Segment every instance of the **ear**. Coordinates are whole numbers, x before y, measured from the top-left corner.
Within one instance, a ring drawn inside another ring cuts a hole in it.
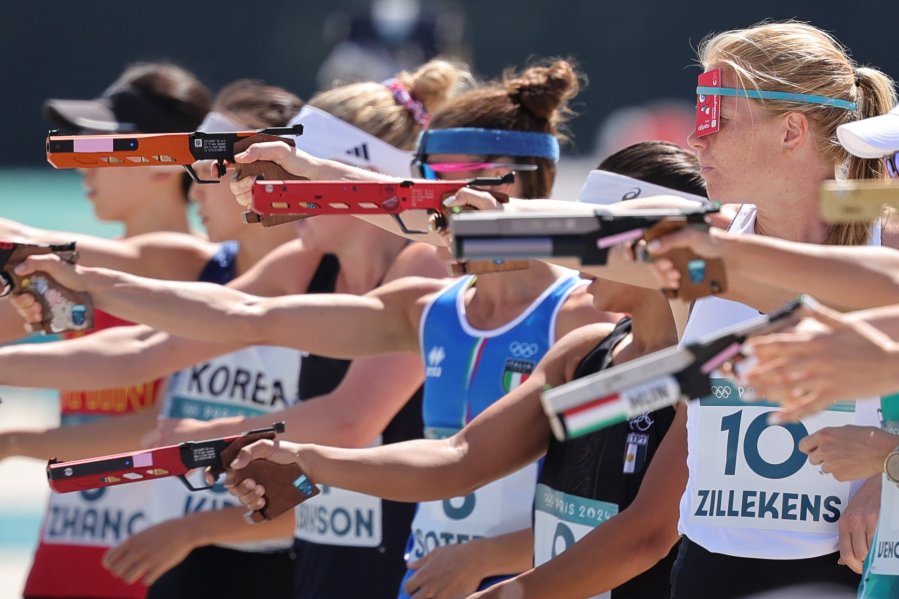
[[[800,148],[806,141],[810,133],[809,123],[806,115],[800,112],[789,112],[784,115],[783,120],[784,129],[782,142],[785,152],[791,152]]]

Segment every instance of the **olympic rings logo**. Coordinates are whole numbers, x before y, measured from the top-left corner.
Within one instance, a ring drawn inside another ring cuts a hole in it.
[[[732,391],[730,386],[724,385],[712,385],[712,392],[715,398],[722,399],[726,399],[731,395]]]
[[[537,354],[539,350],[537,343],[530,343],[514,341],[509,346],[509,350],[512,355],[517,358],[530,358]]]

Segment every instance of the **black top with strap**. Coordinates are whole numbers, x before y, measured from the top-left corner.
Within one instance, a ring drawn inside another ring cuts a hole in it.
[[[394,599],[405,571],[404,550],[416,504],[403,503],[382,500],[382,543],[376,547],[357,547],[320,544],[298,539],[295,544],[297,563],[294,597],[299,599],[357,597]],[[308,399],[329,393],[340,384],[351,364],[350,360],[334,359],[312,354],[303,358],[299,386],[301,399]],[[423,429],[420,387],[382,432],[382,443],[387,444],[421,437]],[[308,293],[334,293],[340,266],[336,256],[329,254],[324,256],[308,287]]]
[[[675,408],[668,407],[566,442],[550,441],[539,480],[540,484],[569,495],[615,504],[619,513],[628,507],[636,496],[650,462],[674,418]],[[612,590],[612,599],[643,599],[668,598],[670,593],[670,573],[677,548],[652,568],[628,582]],[[598,343],[581,361],[574,372],[575,379],[609,368],[612,364],[612,349],[631,332],[631,318],[625,318],[618,323],[611,334]]]

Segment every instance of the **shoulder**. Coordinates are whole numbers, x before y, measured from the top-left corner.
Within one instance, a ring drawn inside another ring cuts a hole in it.
[[[557,318],[556,337],[560,338],[579,328],[588,325],[600,324],[613,326],[619,319],[621,315],[599,310],[594,305],[593,297],[587,290],[587,285],[580,284],[574,288],[560,307]]]
[[[387,272],[384,280],[388,281],[408,277],[417,277],[442,279],[447,276],[447,263],[439,257],[439,248],[426,243],[412,242],[402,249]]]
[[[312,279],[320,264],[323,254],[304,245],[300,239],[286,242],[271,251],[239,278],[229,285],[247,292],[266,296],[300,294],[306,292]]]
[[[432,296],[445,289],[455,281],[448,277],[441,278],[422,276],[404,276],[385,283],[376,289],[369,293],[369,295],[380,296],[391,294],[394,295],[404,295],[425,300],[429,300]]]
[[[584,359],[597,345],[614,331],[616,324],[609,322],[587,324],[579,327],[562,336],[547,352],[541,361],[545,368],[556,369],[556,378],[567,381],[572,380],[575,370]]]
[[[140,260],[144,275],[158,278],[182,280],[193,280],[219,249],[220,245],[194,235],[170,232],[153,232],[122,240],[123,244],[130,248]]]

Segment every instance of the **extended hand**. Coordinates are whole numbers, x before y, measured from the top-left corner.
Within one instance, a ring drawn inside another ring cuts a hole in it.
[[[847,426],[823,428],[800,441],[799,448],[809,456],[809,462],[814,465],[820,465],[822,473],[831,473],[837,480],[843,481],[863,479],[882,472],[885,457],[899,444],[899,437],[875,427],[866,426],[846,425]]]
[[[319,168],[319,161],[310,155],[283,142],[261,142],[251,145],[246,151],[235,155],[235,161],[240,164],[251,163],[258,161],[268,161],[276,163],[292,174],[316,181]],[[252,202],[252,192],[253,176],[230,182],[231,190],[239,204],[248,208]]]
[[[409,568],[417,572],[406,582],[405,590],[414,599],[454,599],[460,597],[466,597],[477,590],[478,585],[485,576],[479,567],[482,562],[479,558],[479,552],[476,546],[470,543],[439,546],[420,559],[409,564]]]
[[[262,440],[242,448],[231,464],[226,466],[232,470],[238,470],[244,467],[253,460],[260,459],[268,460],[277,464],[289,464],[297,462],[300,444],[275,440]],[[261,510],[265,504],[264,496],[266,488],[252,479],[246,479],[236,485],[233,484],[233,477],[232,472],[227,473],[225,485],[234,496],[238,498],[245,507],[252,511]]]
[[[862,320],[824,307],[813,300],[805,299],[803,308],[806,318],[790,330],[748,340],[747,347],[756,359],[756,364],[744,374],[747,381],[755,390],[757,395],[782,403],[785,407],[779,416],[781,421],[793,421],[820,410],[837,401],[890,393],[899,386],[899,377],[895,374],[898,352],[894,342]]]
[[[855,572],[861,574],[863,567],[863,562],[868,552],[877,527],[880,506],[881,486],[882,477],[878,475],[865,482],[842,513],[838,522],[839,528],[839,542],[840,556],[839,563],[845,565]]]
[[[151,585],[162,575],[185,559],[197,545],[196,535],[192,535],[192,529],[181,517],[151,527],[133,536],[105,553],[101,562],[112,574],[130,584],[140,580],[146,585]]]

